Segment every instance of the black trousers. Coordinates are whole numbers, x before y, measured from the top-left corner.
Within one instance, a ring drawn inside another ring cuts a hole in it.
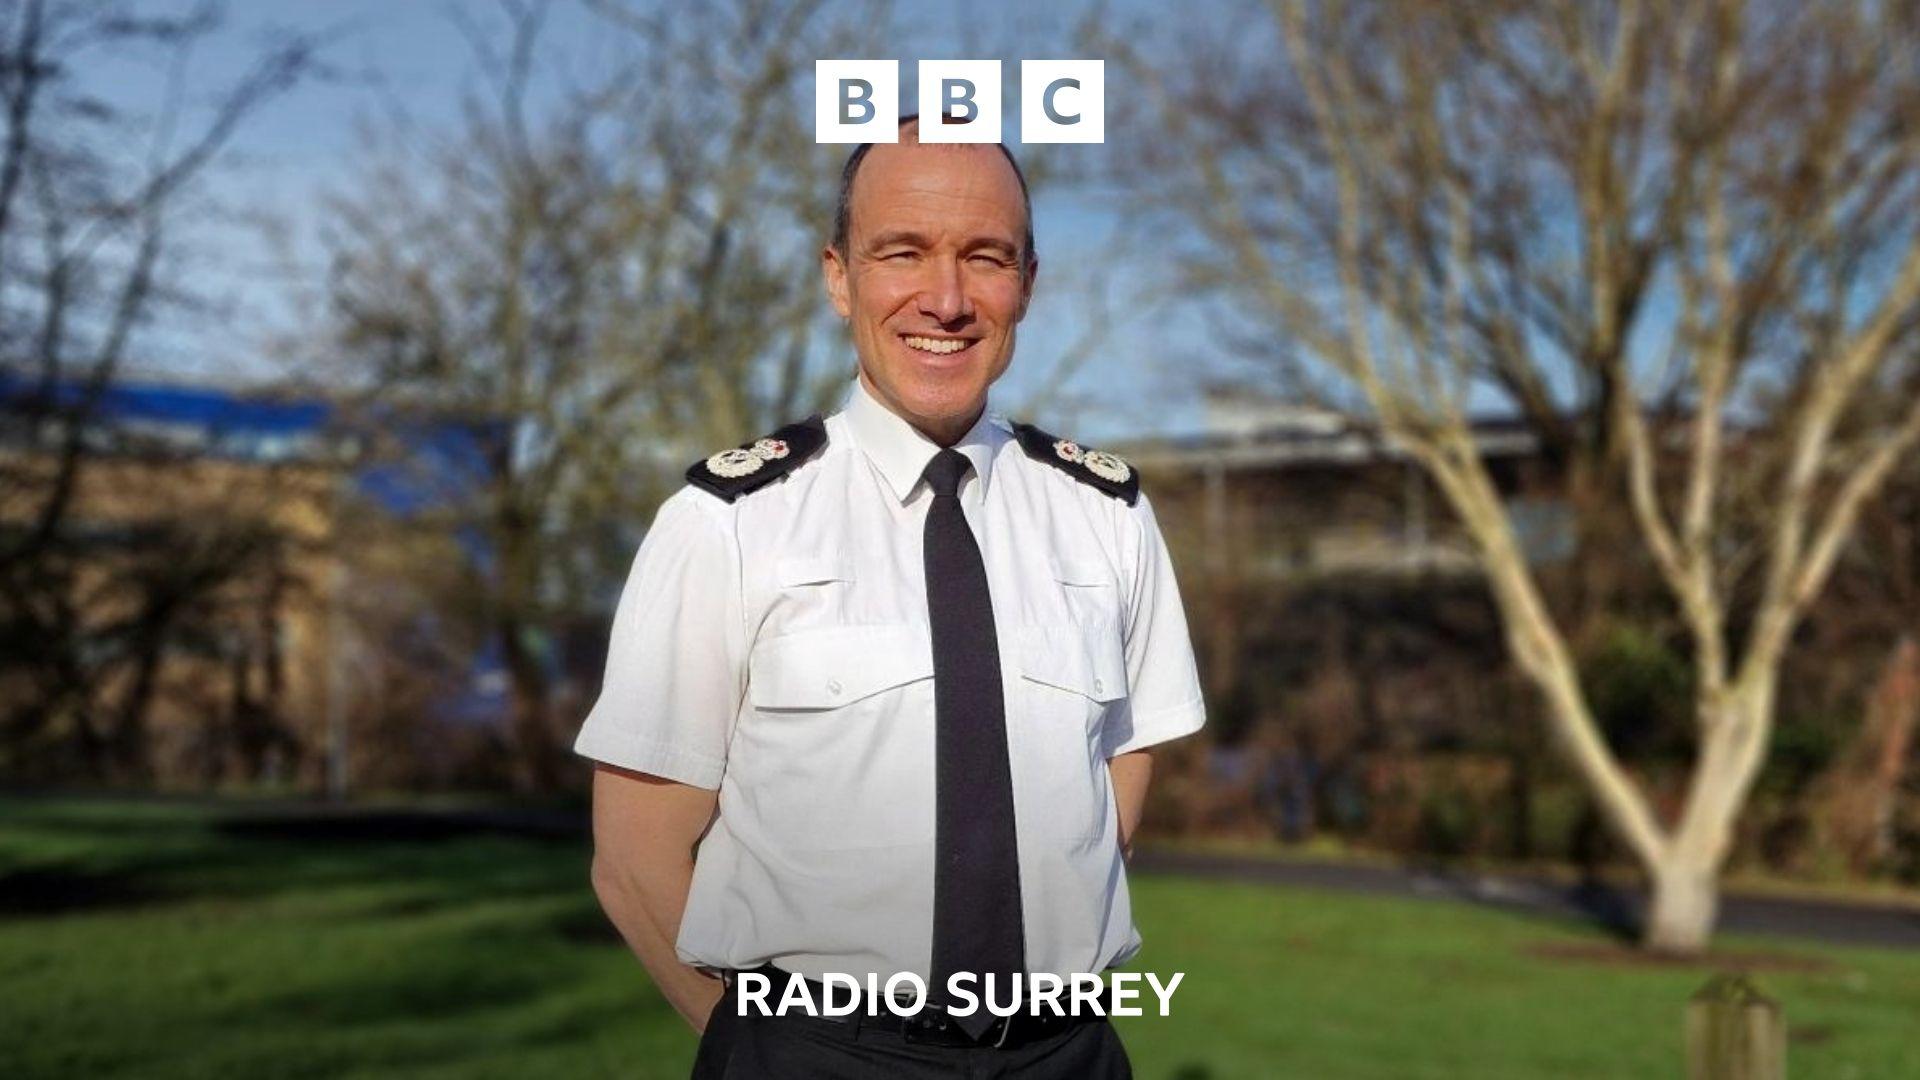
[[[1003,1077],[1037,1080],[1131,1080],[1132,1072],[1124,1047],[1112,1026],[1105,1018],[1072,1025],[1056,1034],[1016,1048],[949,1047],[907,1042],[900,1032],[859,1024],[860,1017],[833,1019],[795,1014],[780,1016],[738,1015],[730,995],[719,1003],[702,1036],[691,1080],[862,1080],[866,1078],[900,1078],[906,1080],[981,1080]]]

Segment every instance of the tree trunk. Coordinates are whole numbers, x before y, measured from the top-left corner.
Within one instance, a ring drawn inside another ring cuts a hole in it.
[[[1627,490],[1624,465],[1611,458],[1581,456],[1566,472],[1566,493],[1574,515],[1573,552],[1569,564],[1564,615],[1567,635],[1578,655],[1609,623],[1608,617],[1630,593],[1636,563],[1622,553],[1636,552],[1637,538],[1632,514],[1622,505],[1621,493]],[[1604,441],[1613,437],[1603,431],[1597,437]]]
[[[526,641],[524,624],[512,618],[503,620],[499,628],[512,699],[513,747],[517,757],[511,774],[521,790],[540,792],[555,790],[561,779],[560,754],[550,722],[548,680],[541,661]]]
[[[1735,824],[1759,770],[1771,733],[1777,660],[1772,668],[1764,665],[1717,706],[1703,705],[1704,731],[1678,824],[1655,858],[1644,859],[1653,891],[1642,933],[1643,944],[1651,951],[1691,955],[1707,949],[1718,910],[1718,876],[1733,846]]]
[[[156,689],[166,636],[166,622],[162,622],[142,634],[130,688],[120,707],[110,736],[112,768],[117,779],[136,784],[151,783],[153,775],[148,728],[148,719]]]
[[[1708,860],[1676,853],[1669,861],[1654,866],[1651,871],[1652,892],[1641,941],[1649,951],[1681,955],[1695,955],[1704,951],[1708,945],[1717,915],[1719,898],[1716,867]]]

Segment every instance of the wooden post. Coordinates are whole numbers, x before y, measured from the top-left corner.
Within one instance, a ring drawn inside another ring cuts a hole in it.
[[[1762,993],[1743,973],[1714,975],[1690,1000],[1686,1014],[1687,1080],[1784,1080],[1786,1073],[1786,1028],[1779,1004]]]

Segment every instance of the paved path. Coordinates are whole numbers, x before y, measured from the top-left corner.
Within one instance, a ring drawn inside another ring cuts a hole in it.
[[[1630,935],[1639,922],[1644,899],[1636,893],[1601,884],[1569,884],[1536,877],[1471,873],[1439,867],[1379,866],[1187,852],[1164,849],[1144,849],[1136,852],[1132,866],[1140,874],[1165,874],[1417,898],[1444,899],[1596,922],[1619,934]],[[1920,907],[1729,894],[1723,896],[1717,930],[1794,937],[1840,944],[1920,949]]]

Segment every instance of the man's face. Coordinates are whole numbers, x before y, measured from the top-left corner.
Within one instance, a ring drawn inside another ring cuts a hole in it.
[[[993,146],[922,145],[904,142],[873,146],[861,164],[850,194],[847,252],[823,251],[823,272],[834,307],[850,324],[863,382],[883,404],[937,441],[951,443],[978,417],[990,384],[1004,372],[1014,352],[1015,328],[1030,301],[1033,266],[1023,273],[1025,214],[1018,178],[1002,153]]]

